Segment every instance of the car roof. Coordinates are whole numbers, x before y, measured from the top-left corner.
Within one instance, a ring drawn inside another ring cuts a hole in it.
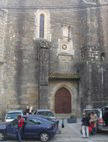
[[[48,111],[53,112],[49,109],[37,109],[37,111]]]
[[[8,113],[12,113],[21,112],[22,114],[23,110],[13,110],[11,111],[6,112]]]
[[[23,117],[32,118],[43,118],[41,119],[46,118],[40,115],[30,115],[26,116],[26,115]]]
[[[101,108],[108,108],[108,106],[104,106]]]
[[[83,110],[99,110],[101,108],[94,108],[88,109],[90,108],[86,109]]]
[[[53,123],[44,117],[40,115],[27,115],[29,116],[24,115],[23,117],[25,118],[32,119],[34,118],[35,120],[35,118],[41,120],[41,121],[45,121],[51,123]]]
[[[23,115],[23,117],[28,118],[40,118],[42,116],[40,115],[35,115],[32,114],[28,115]]]

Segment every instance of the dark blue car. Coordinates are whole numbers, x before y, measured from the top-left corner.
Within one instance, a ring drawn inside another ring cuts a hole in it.
[[[51,110],[47,109],[37,109],[34,114],[38,115],[45,118],[50,121],[53,121],[55,124],[56,122],[57,128],[59,124],[59,120],[57,120],[54,114]]]
[[[46,119],[39,116],[34,115],[36,116],[31,115],[33,116],[23,117],[25,118],[24,129],[24,133],[23,138],[39,138],[42,142],[46,142],[52,137],[56,134],[57,128],[54,122],[49,121]],[[17,120],[15,120],[7,124],[2,124],[0,127],[0,133],[2,133],[5,138],[5,139],[10,138],[17,138]]]

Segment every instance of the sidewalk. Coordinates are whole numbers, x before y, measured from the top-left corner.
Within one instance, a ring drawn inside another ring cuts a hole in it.
[[[54,142],[108,142],[108,135],[100,134],[96,134],[95,136],[91,136],[88,138],[82,138],[82,136],[80,132],[81,126],[81,122],[80,120],[82,119],[80,119],[76,122],[78,123],[67,123],[66,119],[64,122],[64,128],[63,128],[59,126],[61,131],[61,134],[58,134],[54,137],[55,138],[50,141]]]

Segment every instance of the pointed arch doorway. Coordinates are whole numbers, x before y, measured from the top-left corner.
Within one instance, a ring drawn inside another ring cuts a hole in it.
[[[69,91],[67,90],[69,89],[67,89],[63,87],[64,88],[61,88],[56,92],[55,97],[55,113],[62,114],[66,114],[71,113],[71,95]]]

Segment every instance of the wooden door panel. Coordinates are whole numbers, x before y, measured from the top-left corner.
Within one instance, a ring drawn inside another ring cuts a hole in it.
[[[70,92],[66,89],[64,88],[59,89],[56,93],[55,98],[55,113],[58,113],[65,114],[63,113],[67,114],[65,113],[71,113],[71,96]]]

